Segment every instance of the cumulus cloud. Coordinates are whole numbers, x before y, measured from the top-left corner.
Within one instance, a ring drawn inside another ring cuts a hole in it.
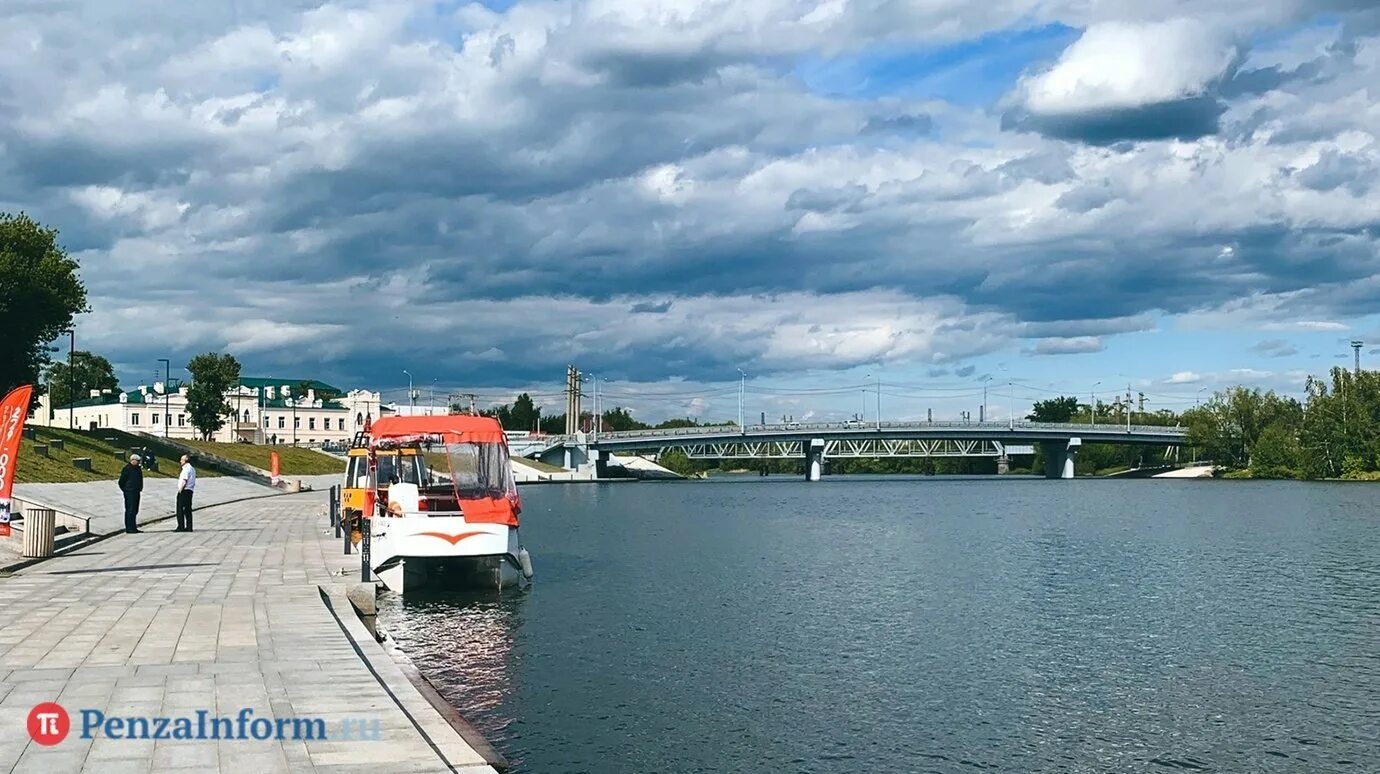
[[[1049,338],[1038,341],[1030,350],[1030,354],[1037,355],[1050,355],[1083,354],[1103,351],[1106,347],[1099,337],[1091,336],[1079,336],[1081,337],[1057,338]]]
[[[1283,339],[1270,339],[1259,342],[1251,347],[1251,351],[1266,357],[1288,357],[1298,354],[1298,349],[1294,345]]]
[[[1129,140],[1199,137],[1216,132],[1218,119],[1225,109],[1213,93],[1233,67],[1238,53],[1229,36],[1198,19],[1181,18],[1150,22],[1110,21],[1091,25],[1050,69],[1023,79],[1018,89],[1018,108],[1007,115],[1008,126],[1031,129],[1051,136],[1101,143]]]
[[[1380,308],[1374,169],[1380,169],[1380,117],[1367,90],[1380,76],[1379,33],[1356,8],[1307,0],[1128,3],[1022,0],[999,3],[675,0],[514,4],[503,11],[472,4],[288,2],[190,6],[174,15],[150,0],[113,4],[90,1],[19,6],[0,29],[0,210],[24,210],[57,227],[82,266],[94,306],[80,337],[132,371],[151,358],[233,347],[258,371],[316,359],[327,377],[354,384],[420,356],[482,381],[556,378],[567,361],[647,379],[713,379],[744,363],[763,373],[906,365],[961,375],[984,353],[1096,351],[1119,335],[1162,328],[1337,330]],[[914,47],[919,61],[946,43],[981,46],[989,33],[1021,32],[1031,25],[1067,25],[1083,32],[1052,64],[1027,61],[1023,78],[992,87],[1011,101],[980,105],[907,91],[907,84],[869,83],[870,92],[840,98],[813,91],[795,73],[802,60]],[[1318,11],[1336,11],[1338,26],[1303,24]],[[149,320],[180,320],[149,337]]]

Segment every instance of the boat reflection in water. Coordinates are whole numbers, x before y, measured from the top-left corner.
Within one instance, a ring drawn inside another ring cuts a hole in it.
[[[522,624],[521,609],[525,593],[466,593],[426,594],[405,597],[395,594],[381,594],[378,601],[378,627],[400,647],[452,706],[516,767],[519,761],[513,759],[510,743],[514,718],[504,700],[510,700],[514,685],[513,644]]]

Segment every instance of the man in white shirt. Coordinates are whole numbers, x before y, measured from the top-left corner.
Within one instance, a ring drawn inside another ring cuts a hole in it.
[[[197,476],[188,455],[183,455],[180,460],[181,464],[176,501],[176,532],[193,532],[192,500],[196,485]]]

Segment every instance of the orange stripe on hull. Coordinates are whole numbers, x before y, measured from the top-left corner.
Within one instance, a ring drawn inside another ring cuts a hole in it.
[[[419,536],[429,536],[441,539],[453,545],[455,545],[468,538],[479,535],[485,535],[490,533],[482,531],[472,531],[453,535],[437,532],[420,532],[415,534]]]

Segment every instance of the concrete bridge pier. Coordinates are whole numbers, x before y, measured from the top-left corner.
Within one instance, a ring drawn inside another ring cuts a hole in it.
[[[1041,443],[1040,447],[1045,458],[1045,478],[1050,479],[1071,479],[1075,477],[1075,464],[1076,454],[1081,446],[1081,438],[1074,437],[1065,442],[1054,441]]]
[[[823,470],[825,443],[824,439],[812,439],[808,444],[806,451],[806,480],[812,482],[821,480]]]

